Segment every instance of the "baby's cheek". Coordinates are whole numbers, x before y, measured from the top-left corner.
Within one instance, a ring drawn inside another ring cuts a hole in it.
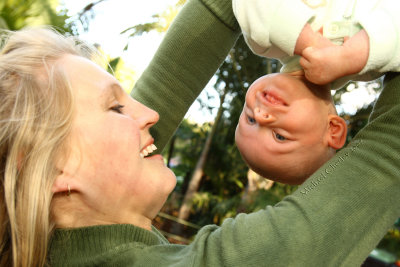
[[[243,128],[242,130],[240,125],[241,124],[239,124],[236,130],[235,135],[235,141],[237,146],[240,153],[242,153],[244,149],[244,144],[243,146],[244,141],[243,134]]]

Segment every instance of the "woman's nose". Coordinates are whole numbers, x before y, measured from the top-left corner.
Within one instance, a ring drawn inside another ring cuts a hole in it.
[[[255,107],[254,112],[254,117],[258,124],[263,125],[275,122],[276,121],[276,117],[269,112],[268,111],[267,109],[258,107]]]
[[[136,118],[139,122],[140,128],[144,129],[146,128],[148,129],[149,128],[158,122],[159,118],[159,113],[154,110],[144,105],[139,102],[137,102],[138,107],[139,105],[140,110],[141,111],[136,114],[137,118]]]

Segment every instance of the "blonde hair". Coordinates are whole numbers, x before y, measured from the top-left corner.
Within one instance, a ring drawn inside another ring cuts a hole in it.
[[[56,162],[65,152],[66,143],[70,132],[74,111],[73,93],[61,67],[54,63],[66,53],[90,58],[95,50],[71,37],[65,37],[50,28],[36,28],[12,32],[2,32],[2,49],[0,53],[0,189],[0,266],[41,266],[45,265],[48,244],[54,225],[51,221],[50,209],[52,197],[51,187],[57,174]]]

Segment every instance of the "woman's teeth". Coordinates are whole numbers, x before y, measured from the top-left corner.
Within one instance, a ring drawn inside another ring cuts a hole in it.
[[[143,149],[142,150],[140,153],[140,157],[143,158],[147,156],[156,150],[158,148],[153,144],[152,144],[148,146]]]

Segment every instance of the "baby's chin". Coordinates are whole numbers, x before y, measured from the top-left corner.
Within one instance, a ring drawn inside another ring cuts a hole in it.
[[[313,172],[317,170],[320,166],[314,166],[314,168],[310,168],[306,170],[300,168],[298,169],[294,169],[286,168],[273,170],[269,169],[265,170],[266,169],[253,169],[256,173],[263,177],[273,181],[285,184],[292,185],[298,185],[302,184],[305,180],[311,176]]]
[[[287,172],[285,175],[276,175],[275,178],[270,179],[280,183],[291,185],[299,185],[303,183],[310,175],[308,174],[301,174],[299,175],[298,173],[294,174],[289,174],[288,176]]]
[[[289,163],[279,166],[267,166],[267,164],[263,164],[262,166],[253,166],[249,165],[254,171],[263,177],[281,183],[291,185],[300,185],[306,180],[323,165],[330,159],[335,155],[336,151],[330,148],[326,148],[323,153],[316,153],[312,156],[304,155],[304,160],[298,161],[293,160],[290,165]]]

